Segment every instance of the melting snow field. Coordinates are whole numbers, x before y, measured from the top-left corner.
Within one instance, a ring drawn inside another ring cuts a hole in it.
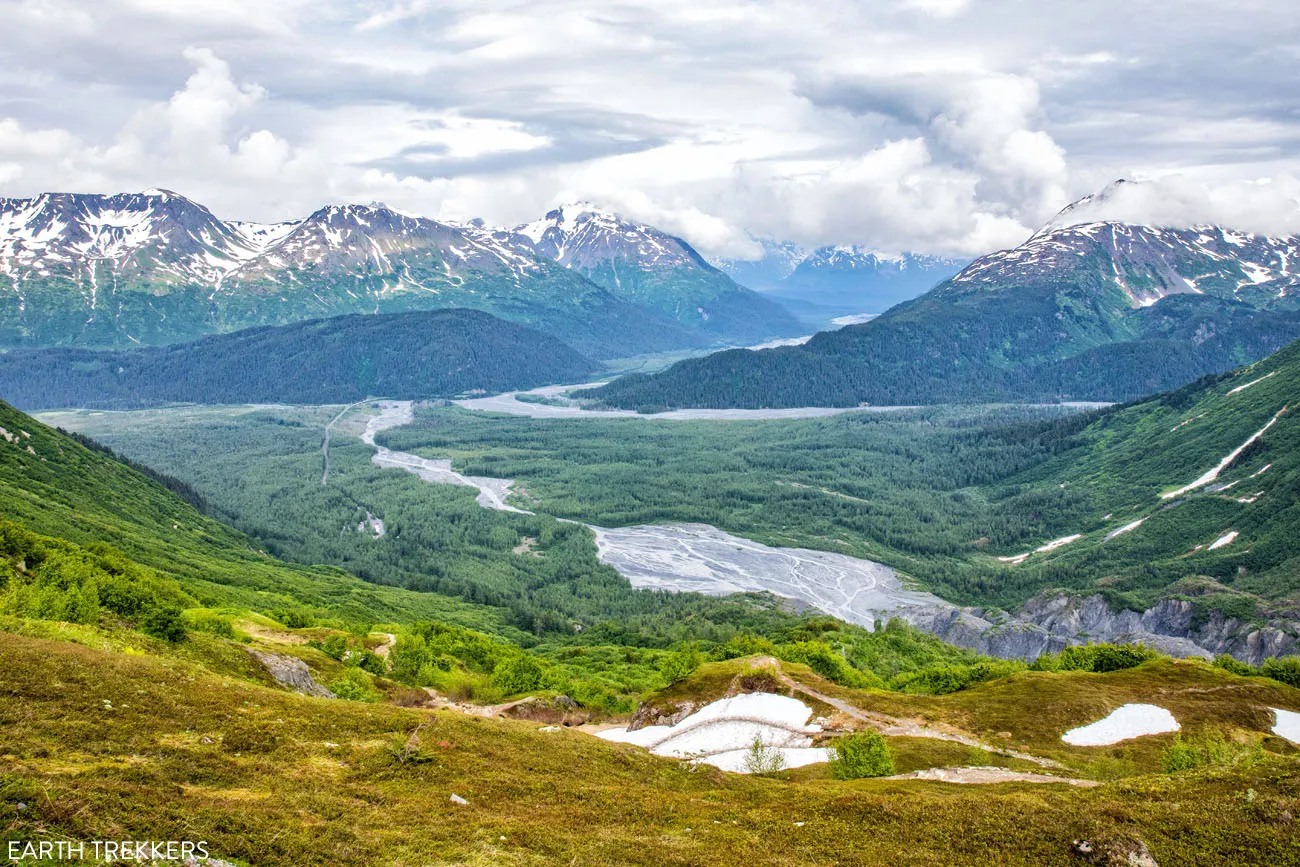
[[[1017,565],[1025,561],[1034,553],[1044,553],[1052,551],[1069,544],[1082,538],[1082,534],[1074,534],[1069,536],[1060,538],[1049,542],[1037,548],[1030,552],[1026,552],[1018,555],[1002,557],[997,557],[1001,561],[1013,565]]]
[[[1296,744],[1300,744],[1300,713],[1293,712],[1275,708],[1271,708],[1275,714],[1275,724],[1272,729],[1273,733]]]
[[[1171,713],[1164,708],[1147,704],[1125,704],[1103,719],[1086,726],[1072,729],[1061,736],[1063,741],[1074,746],[1103,746],[1142,736],[1180,731],[1180,726]]]
[[[1176,490],[1161,494],[1161,499],[1170,499],[1206,485],[1216,480],[1221,472],[1225,469],[1247,448],[1256,441],[1274,425],[1288,407],[1283,407],[1263,427],[1225,457],[1213,468],[1191,483]]]
[[[821,732],[821,726],[807,724],[813,711],[798,699],[766,693],[752,693],[715,701],[672,726],[651,726],[633,731],[614,729],[598,732],[600,738],[644,747],[656,755],[693,759],[730,771],[747,773],[745,758],[756,737],[768,747],[780,753],[789,768],[829,761],[829,750],[811,747],[811,735]]]

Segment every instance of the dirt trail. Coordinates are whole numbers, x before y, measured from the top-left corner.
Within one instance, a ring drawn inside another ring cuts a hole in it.
[[[1044,774],[1011,771],[1003,768],[980,766],[963,767],[931,768],[884,778],[892,780],[923,780],[963,784],[990,784],[1006,782],[1047,783],[1063,783],[1079,787],[1088,788],[1100,785],[1097,781],[1081,779],[1060,777]]]
[[[373,652],[378,656],[382,658],[387,659],[392,648],[395,644],[396,640],[396,635],[389,633],[375,633],[384,636],[384,642],[377,646]]]
[[[830,706],[852,718],[865,723],[886,736],[929,738],[965,744],[998,755],[1025,760],[1046,768],[1065,769],[1063,765],[1058,762],[986,743],[970,735],[956,731],[929,727],[915,721],[863,710],[844,701],[828,696],[794,680],[781,670],[779,662],[770,656],[759,660],[753,664],[775,668],[780,681],[794,692],[800,693]]]

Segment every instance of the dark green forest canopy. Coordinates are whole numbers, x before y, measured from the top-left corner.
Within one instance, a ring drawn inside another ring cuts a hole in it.
[[[178,402],[217,403],[281,402],[299,404],[347,403],[374,396],[408,399],[447,397],[474,390],[494,392],[589,378],[600,367],[548,334],[474,310],[443,310],[423,312],[344,316],[275,327],[255,328],[168,347],[98,352],[75,349],[13,350],[0,354],[0,395],[22,408],[92,407],[124,409]]]
[[[1123,401],[1178,387],[1207,374],[1222,372],[1264,357],[1300,337],[1300,311],[1260,310],[1244,303],[1190,295],[1168,296],[1151,307],[1131,310],[1099,288],[1049,282],[955,300],[940,289],[896,307],[871,322],[817,334],[804,345],[755,351],[734,350],[682,361],[660,374],[633,374],[582,394],[615,407],[652,411],[672,407],[765,407],[895,405],[1053,400]]]

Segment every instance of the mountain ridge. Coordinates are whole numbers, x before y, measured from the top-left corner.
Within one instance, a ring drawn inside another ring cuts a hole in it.
[[[179,402],[232,403],[343,404],[378,395],[399,399],[441,398],[475,390],[494,392],[583,379],[595,375],[600,366],[547,334],[476,310],[457,309],[385,314],[354,314],[277,326],[264,326],[207,337],[191,343],[118,351],[94,351],[74,349],[15,350],[0,353],[0,396],[22,409],[87,408],[129,409]]]
[[[1222,228],[1165,229],[1136,225],[1096,222],[1043,228],[1019,247],[983,256],[925,295],[899,304],[871,322],[817,335],[803,345],[752,353],[727,352],[681,362],[656,377],[626,377],[588,395],[616,406],[771,406],[957,402],[991,400],[1127,400],[1262,358],[1300,336],[1300,276],[1292,267],[1300,237],[1271,238]]]
[[[401,212],[382,205],[326,205],[302,220],[268,224],[220,220],[202,205],[165,189],[115,195],[48,193],[25,199],[0,199],[0,346],[110,348],[171,343],[250,326],[284,323],[338,314],[470,307],[547,330],[584,352],[603,357],[686,348],[702,348],[721,341],[786,336],[800,328],[783,309],[732,284],[730,295],[701,318],[679,318],[629,294],[602,288],[577,271],[534,251],[528,239],[507,230],[442,222]]]

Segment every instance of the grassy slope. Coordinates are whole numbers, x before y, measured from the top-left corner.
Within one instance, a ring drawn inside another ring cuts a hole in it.
[[[509,630],[497,611],[443,596],[378,587],[333,568],[296,566],[279,561],[254,548],[246,536],[202,514],[175,495],[103,453],[95,452],[0,402],[0,424],[14,440],[9,442],[0,434],[0,517],[18,522],[35,532],[84,545],[101,540],[119,548],[133,560],[179,581],[188,592],[208,606],[237,605],[263,611],[278,608],[302,608],[330,617],[369,622],[434,618],[491,631]]]
[[[1298,863],[1295,825],[1283,816],[1300,808],[1300,784],[1294,760],[1276,756],[1250,767],[1216,775],[1138,776],[1090,790],[1013,784],[973,787],[898,781],[787,781],[738,777],[651,756],[634,747],[608,744],[578,732],[543,733],[535,723],[488,720],[452,713],[309,699],[212,673],[184,659],[116,653],[8,635],[0,645],[0,694],[22,698],[0,703],[0,815],[7,837],[205,839],[214,854],[252,864],[736,864],[1070,864],[1070,840],[1140,836],[1162,865]],[[1041,686],[1014,679],[969,691],[966,702],[990,726],[1008,726],[1021,741],[1020,725],[1051,726],[1037,714],[1048,699]],[[1201,665],[1157,673],[1156,688],[1209,694],[1202,703],[1265,699],[1300,708],[1300,697],[1248,687],[1212,680]],[[952,701],[892,697],[910,708],[952,713]],[[423,761],[400,765],[392,753],[414,737]],[[997,716],[1012,693],[1019,711],[1014,720]],[[1079,685],[1073,676],[1047,675],[1070,693]],[[1108,688],[1122,677],[1088,676]],[[466,808],[449,803],[453,792],[470,800]],[[1124,675],[1137,683],[1150,675],[1141,670]]]
[[[1294,344],[1266,359],[1231,374],[1107,413],[1082,432],[1080,446],[1009,481],[1041,488],[1054,486],[1086,491],[1090,506],[1073,532],[1086,532],[1085,539],[1032,560],[1045,562],[1048,574],[1061,577],[1078,570],[1111,575],[1110,588],[1144,597],[1189,575],[1208,575],[1233,589],[1270,598],[1280,607],[1300,606],[1300,499],[1300,428],[1294,412],[1300,408],[1300,344]],[[1216,482],[1175,497],[1161,497],[1195,481],[1276,417],[1274,425],[1221,472]],[[1232,529],[1240,534],[1236,541],[1212,552],[1209,546]],[[1142,526],[1107,541],[1106,535],[1141,518]]]

